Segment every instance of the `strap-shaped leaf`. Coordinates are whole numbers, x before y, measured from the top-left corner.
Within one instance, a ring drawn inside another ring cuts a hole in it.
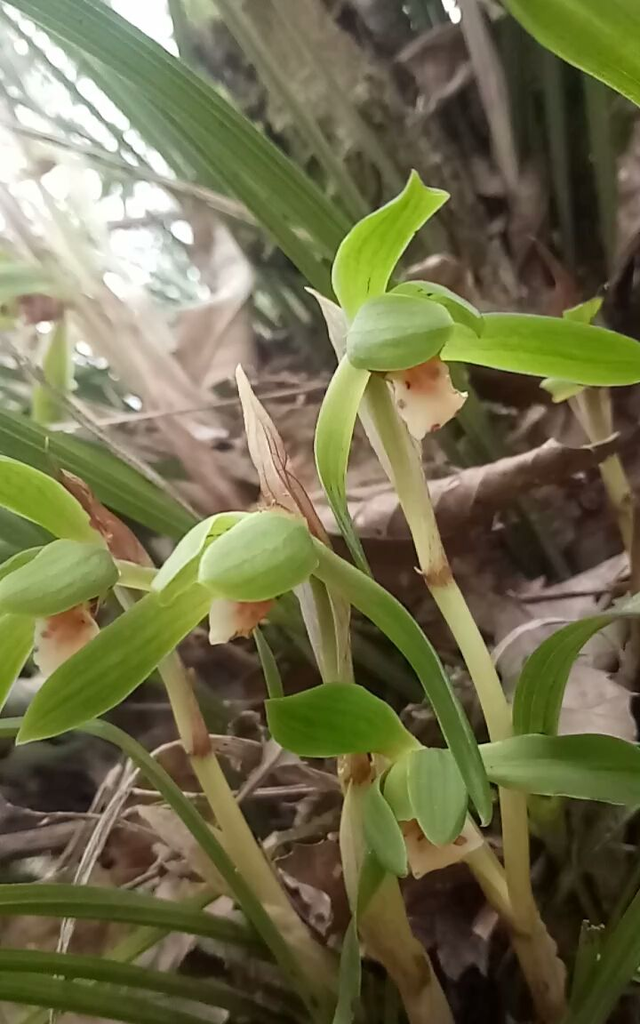
[[[84,543],[68,540],[57,540],[47,545],[25,564],[4,576],[0,581],[0,611],[37,617],[48,617],[62,612],[96,597],[102,596],[117,583],[118,570],[108,550],[99,544]]]
[[[323,399],[316,426],[314,445],[317,472],[337,523],[355,562],[367,574],[369,569],[361,543],[349,514],[346,492],[346,477],[351,444],[359,409],[370,376],[369,371],[355,368],[348,358],[343,356],[333,376]]]
[[[196,523],[195,516],[173,498],[124,461],[98,445],[59,432],[49,431],[37,425],[25,416],[0,410],[0,453],[25,463],[47,474],[55,474],[58,467],[68,470],[82,478],[91,488],[98,499],[116,512],[170,537],[179,538]]]
[[[506,0],[506,7],[540,43],[570,63],[609,85],[640,106],[640,53],[638,49],[640,34],[640,8],[635,0],[614,0],[610,3],[604,3],[600,0]]]
[[[77,501],[61,484],[36,469],[10,458],[0,456],[0,506],[20,515],[41,526],[55,536],[88,542],[101,543],[100,537],[91,527],[88,515]]]
[[[401,652],[414,669],[433,708],[447,743],[457,763],[471,798],[483,822],[491,821],[492,803],[490,789],[476,740],[465,713],[455,694],[438,656],[425,635],[413,618],[399,602],[372,579],[334,554],[322,545],[315,543],[320,562],[314,573],[328,585],[341,592],[343,596],[381,629]]]
[[[340,245],[332,269],[333,288],[340,304],[349,318],[353,317],[364,302],[385,292],[395,266],[417,231],[449,198],[448,193],[437,189],[430,189],[423,184],[417,173],[413,171],[404,189],[397,197],[356,224]]]
[[[529,735],[515,737],[480,747],[489,778],[500,786],[546,796],[562,796],[632,806],[640,805],[640,748],[623,740],[610,736],[592,734],[553,736]]]
[[[48,679],[36,695],[27,712],[18,739],[21,743],[54,736],[81,725],[111,709],[132,692],[206,615],[211,599],[209,593],[195,584],[168,604],[163,604],[157,594],[150,593],[99,633],[92,641],[59,667]]]
[[[389,294],[422,297],[441,304],[449,313],[453,321],[459,325],[467,327],[477,335],[481,335],[484,328],[484,321],[482,315],[471,302],[439,283],[426,281],[409,281],[401,284],[392,289]]]
[[[606,613],[576,621],[560,629],[541,644],[526,661],[516,685],[513,706],[513,718],[514,730],[517,734],[534,733],[557,734],[564,694],[571,669],[582,648],[595,633],[619,618],[629,617],[634,618],[640,615],[640,597],[636,596],[618,608]]]
[[[408,760],[407,783],[409,797],[414,815],[424,834],[434,845],[447,845],[457,838],[462,830],[467,812],[468,794],[458,767],[450,751],[434,748],[423,748],[412,753]]]
[[[34,624],[32,619],[26,616],[7,614],[1,614],[0,619],[0,711],[3,706],[13,684],[20,673],[33,647],[34,633]]]
[[[454,322],[446,307],[425,297],[391,293],[368,300],[358,310],[347,332],[347,354],[350,362],[356,367],[375,372],[381,372],[406,369],[422,364],[437,355],[453,332]]]
[[[407,851],[403,835],[395,815],[381,791],[381,780],[379,776],[367,790],[362,805],[364,835],[369,848],[384,869],[395,876],[405,877],[408,871]]]
[[[584,385],[611,386],[631,384],[640,381],[640,345],[633,339],[609,330],[567,319],[531,315],[493,313],[484,315],[484,330],[480,338],[466,332],[456,332],[443,348],[441,356],[445,361],[458,361],[492,368],[544,377],[554,377]]]
[[[327,683],[298,694],[266,701],[267,722],[272,735],[280,745],[294,753],[306,757],[329,757],[352,753],[380,753],[392,758],[416,745],[416,741],[405,728],[392,708],[357,684]]]
[[[201,558],[198,580],[217,596],[240,602],[259,602],[269,600],[287,592],[307,580],[317,563],[315,548],[306,521],[287,513],[265,510],[245,517],[210,544]]]

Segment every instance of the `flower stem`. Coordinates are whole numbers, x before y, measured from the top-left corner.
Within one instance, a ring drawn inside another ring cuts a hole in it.
[[[386,385],[381,379],[372,377],[368,389],[368,396],[376,428],[390,464],[393,484],[413,538],[419,565],[425,581],[456,641],[475,687],[491,739],[495,741],[507,738],[512,734],[511,712],[489,652],[467,604],[454,579],[442,542],[422,465],[420,454],[397,414]],[[564,1005],[564,967],[555,955],[555,947],[540,917],[531,889],[527,806],[525,794],[500,788],[504,859],[507,889],[512,912],[511,924],[514,929],[514,945],[539,1013],[543,1020],[550,1022],[560,1019]],[[489,886],[486,891],[489,898],[492,890]]]

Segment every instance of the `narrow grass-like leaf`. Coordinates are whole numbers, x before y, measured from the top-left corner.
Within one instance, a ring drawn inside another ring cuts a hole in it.
[[[382,630],[402,653],[414,669],[433,708],[447,743],[455,758],[472,800],[483,822],[490,821],[492,813],[491,792],[475,738],[465,713],[455,694],[438,656],[425,635],[413,618],[399,602],[373,580],[341,559],[322,545],[316,544],[319,560],[315,575],[339,592]]]
[[[640,53],[638,49],[640,34],[640,8],[635,0],[613,0],[605,5],[599,0],[506,0],[506,6],[513,15],[540,43],[570,63],[609,85],[636,104],[640,106]]]
[[[26,616],[7,614],[1,614],[0,619],[0,711],[3,706],[13,684],[20,673],[33,647],[34,633],[34,624],[32,619]]]
[[[100,545],[67,540],[57,540],[45,546],[26,564],[0,579],[0,611],[37,617],[47,617],[57,614],[96,597],[102,596],[117,583],[118,573],[116,565],[108,550]]]
[[[363,572],[369,573],[369,569],[361,543],[349,514],[346,492],[346,476],[351,445],[359,408],[371,374],[366,370],[356,369],[345,355],[341,360],[326,391],[317,420],[314,445],[317,472],[338,525],[354,560]]]
[[[391,290],[390,295],[401,295],[426,298],[442,305],[449,313],[454,322],[470,329],[478,336],[482,333],[484,326],[483,316],[471,302],[439,283],[426,281],[408,281],[397,286]]]
[[[453,332],[454,321],[444,306],[425,297],[391,293],[367,300],[357,311],[347,333],[347,355],[353,366],[361,369],[377,372],[407,369],[425,362],[437,355]]]
[[[44,426],[65,419],[65,409],[55,392],[66,395],[72,390],[74,366],[64,318],[56,324],[52,336],[48,341],[41,368],[46,384],[36,381],[33,386],[31,398],[33,419]]]
[[[260,900],[254,895],[249,881],[244,878],[198,811],[160,764],[134,739],[117,727],[102,719],[85,724],[82,731],[102,739],[116,746],[136,764],[146,778],[157,790],[187,828],[221,875],[243,912],[296,986],[303,999],[309,999],[305,979],[301,976],[297,960],[277,926]],[[0,719],[0,738],[14,738],[19,731],[24,719]],[[66,904],[63,899],[59,916],[68,916]],[[8,891],[16,886],[5,886],[9,897]],[[31,891],[35,888],[30,884],[26,887]],[[168,906],[176,907],[172,901]]]
[[[618,608],[606,613],[576,621],[560,629],[540,644],[525,663],[516,686],[513,705],[513,717],[514,731],[518,734],[533,733],[556,734],[566,686],[572,666],[585,643],[600,630],[619,618],[629,617],[634,618],[640,616],[640,598],[635,597]]]
[[[564,1024],[603,1024],[610,1020],[612,1012],[627,986],[636,973],[640,959],[640,892],[638,892],[619,921],[613,929],[606,929],[599,943],[597,962],[592,962],[590,975],[578,987],[572,996]]]
[[[252,931],[233,921],[190,908],[179,901],[160,899],[151,895],[131,890],[61,883],[15,883],[0,885],[0,916],[70,917],[75,919],[107,921],[156,927],[205,937],[254,948],[260,942]]]
[[[611,736],[586,734],[580,735],[546,736],[534,735],[520,736],[481,746],[481,753],[489,778],[498,785],[540,795],[569,797],[632,806],[640,805],[640,748],[623,740]]]
[[[281,675],[274,655],[269,645],[260,628],[256,627],[253,631],[253,635],[263,674],[268,694],[270,698],[279,698],[284,696],[284,690]]]
[[[570,1006],[577,1006],[581,1000],[588,992],[601,955],[605,933],[605,925],[593,925],[587,921],[583,921],[578,942],[571,981]]]
[[[53,539],[51,534],[36,524],[8,510],[0,508],[0,540],[17,551],[29,548],[39,547]]]
[[[409,758],[407,776],[408,793],[414,816],[427,839],[436,845],[446,845],[453,842],[460,834],[467,814],[468,794],[458,767],[450,751],[436,748],[423,748],[412,753]]]
[[[195,585],[168,604],[163,604],[157,594],[150,593],[105,628],[87,645],[65,662],[46,680],[29,707],[18,739],[20,743],[51,737],[79,726],[113,708],[132,692],[206,615],[211,598],[203,588]]]
[[[27,464],[47,474],[55,473],[58,468],[66,469],[79,476],[89,485],[99,500],[121,515],[128,517],[155,531],[177,539],[196,524],[196,519],[191,513],[135,469],[105,449],[60,432],[47,431],[22,415],[0,410],[0,453]]]
[[[317,557],[311,535],[305,521],[288,513],[264,510],[245,517],[230,529],[221,534],[206,550],[201,558],[198,577],[201,584],[217,596],[240,602],[259,602],[269,600],[289,591],[307,580],[317,563]]]
[[[13,459],[0,456],[0,506],[13,512],[41,526],[57,537],[101,543],[99,536],[91,527],[88,515],[72,495],[59,483],[40,471]]]
[[[34,974],[16,974],[0,972],[0,993],[4,1001],[29,1006],[38,1005],[53,1010],[68,1011],[92,1018],[121,1021],[125,1024],[206,1024],[207,1016],[197,1015],[165,1005],[155,999],[145,999],[130,991],[116,991],[111,986],[100,983],[90,985]]]
[[[585,385],[614,386],[640,382],[640,347],[636,341],[613,331],[567,319],[530,315],[493,313],[484,315],[485,328],[480,338],[466,332],[456,332],[442,350],[441,357],[446,361],[458,361],[508,371],[544,377],[555,377]]]
[[[381,780],[379,776],[367,790],[362,806],[364,835],[369,848],[386,871],[398,877],[405,877],[408,871],[407,854],[404,837],[397,820],[389,804],[381,792]]]
[[[272,735],[281,746],[301,756],[310,757],[329,757],[352,753],[380,753],[392,758],[416,745],[416,741],[405,728],[396,714],[388,704],[356,684],[328,683],[297,694],[266,701],[267,722]]]
[[[447,192],[426,187],[421,181],[417,173],[413,171],[403,191],[394,199],[359,222],[341,243],[333,265],[332,274],[333,288],[341,306],[349,318],[353,317],[364,302],[385,292],[395,266],[417,231],[450,198]]]
[[[0,974],[5,972],[87,980],[126,986],[133,992],[150,991],[180,999],[199,1002],[207,1006],[215,1006],[243,1014],[256,1013],[256,1004],[252,999],[223,982],[163,971],[159,971],[127,963],[119,963],[109,958],[17,949],[0,949]],[[244,928],[245,934],[240,936],[240,945],[251,944],[252,936]],[[233,939],[228,937],[223,941],[233,943]],[[222,924],[233,923],[218,919]],[[229,929],[229,936],[233,936],[233,929]],[[243,926],[237,926],[239,933]]]
[[[51,277],[40,264],[15,260],[2,254],[0,258],[0,304],[4,305],[19,297],[36,294],[64,297],[54,284]]]

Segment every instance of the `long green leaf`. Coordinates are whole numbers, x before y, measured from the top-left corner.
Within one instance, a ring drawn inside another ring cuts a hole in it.
[[[62,664],[46,681],[33,700],[26,714],[17,742],[22,743],[50,737],[80,726],[114,707],[133,691],[206,615],[211,599],[205,590],[195,585],[166,605],[161,602],[159,595],[150,593],[101,631],[91,642]]]
[[[2,614],[0,618],[0,711],[3,706],[13,684],[20,673],[33,647],[34,635],[34,624],[32,619],[25,616],[9,614]]]
[[[359,409],[370,375],[368,371],[355,368],[345,355],[338,365],[323,399],[316,426],[314,445],[317,472],[341,532],[357,565],[365,572],[369,572],[365,554],[349,513],[346,492],[346,477],[351,444]]]
[[[100,538],[90,525],[89,517],[78,502],[61,484],[31,466],[7,457],[0,457],[0,506],[38,524],[55,536],[76,540],[100,543]]]
[[[634,898],[613,930],[606,930],[600,941],[597,962],[593,963],[589,977],[578,988],[571,1002],[564,1024],[604,1024],[609,1020],[615,1005],[636,972],[640,961],[640,891]]]
[[[54,615],[94,598],[102,596],[113,587],[118,578],[118,570],[108,550],[100,545],[67,540],[57,540],[45,546],[26,564],[4,576],[0,581],[0,611],[36,617],[46,617]]]
[[[293,752],[306,757],[329,757],[352,753],[380,753],[392,758],[417,744],[391,707],[359,685],[335,682],[324,684],[298,694],[266,701],[267,720],[271,733],[280,745]]]
[[[108,958],[16,949],[0,949],[0,974],[7,972],[87,980],[126,986],[134,993],[147,990],[178,998],[249,1014],[256,1013],[256,1003],[250,998],[221,981],[209,980],[145,968],[135,965],[117,962]],[[251,943],[251,935],[240,935],[240,944],[244,945],[247,938]],[[234,942],[232,928],[225,942]],[[222,924],[233,923],[218,919]]]
[[[485,329],[480,337],[464,332],[456,332],[441,351],[441,359],[545,377],[555,377],[585,385],[614,386],[640,382],[640,345],[633,339],[606,329],[577,322],[569,319],[519,314],[491,313],[484,316]]]
[[[340,245],[332,270],[332,283],[339,302],[348,317],[352,318],[364,302],[385,292],[395,266],[417,231],[450,198],[447,192],[426,187],[414,170],[405,188],[399,195],[355,225]]]
[[[634,618],[640,615],[640,598],[636,597],[608,613],[576,621],[560,629],[538,646],[525,663],[516,686],[513,705],[513,717],[514,731],[518,734],[533,733],[557,734],[564,693],[571,669],[584,644],[597,632],[619,618],[629,617]]]
[[[453,690],[439,658],[423,632],[412,617],[400,603],[373,580],[341,559],[323,545],[316,543],[320,563],[314,574],[337,591],[381,629],[402,653],[414,669],[433,708],[447,743],[457,763],[471,798],[483,822],[489,822],[492,812],[491,792],[476,741],[467,718]]]
[[[45,473],[54,474],[58,468],[66,469],[79,476],[91,487],[98,499],[118,513],[128,517],[155,531],[178,539],[196,523],[195,517],[175,500],[166,494],[129,465],[96,444],[77,439],[60,432],[48,431],[21,415],[0,410],[0,453],[25,463]]]
[[[326,288],[327,276],[308,245],[300,245],[292,229],[303,229],[330,257],[348,228],[348,222],[301,171],[207,83],[178,60],[98,0],[19,0],[14,6],[62,40],[75,46],[108,69],[110,78],[115,76],[129,84],[133,96],[139,91],[146,103],[166,113],[182,142],[183,158],[198,166],[201,184],[209,184],[202,176],[208,162],[212,165],[219,181],[265,223],[283,249],[294,261],[302,255],[306,262],[303,272],[322,289]]]
[[[570,63],[609,85],[640,106],[640,51],[637,44],[640,34],[640,7],[635,0],[611,0],[605,4],[600,0],[505,0],[506,6],[517,20],[544,46]]]
[[[32,974],[18,974],[0,973],[0,997],[4,1001],[30,1006],[43,1006],[53,1010],[68,1011],[93,1018],[122,1021],[126,1024],[206,1024],[207,1016],[199,1016],[163,1004],[156,1000],[142,998],[134,993],[114,991],[110,986],[98,983],[90,985]]]
[[[628,742],[609,736],[588,734],[555,736],[528,735],[515,737],[480,747],[488,777],[498,785],[540,795],[561,796],[633,806],[640,805],[640,748]]]
[[[258,940],[255,935],[245,927],[227,919],[189,908],[177,901],[164,900],[147,894],[129,890],[60,883],[15,883],[0,885],[0,916],[70,917],[75,919],[107,921],[156,927],[210,938],[243,946],[255,947]]]

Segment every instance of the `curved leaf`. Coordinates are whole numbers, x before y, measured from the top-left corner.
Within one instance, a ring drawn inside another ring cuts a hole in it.
[[[433,708],[447,743],[457,763],[471,798],[483,822],[487,823],[491,819],[492,807],[490,788],[473,732],[436,653],[418,624],[400,603],[373,580],[316,542],[319,564],[314,573],[328,585],[333,587],[380,628],[404,655],[414,669]]]
[[[467,813],[468,794],[458,767],[450,751],[434,748],[423,748],[412,753],[408,759],[407,786],[413,814],[427,839],[434,844],[442,846],[452,843],[461,833]]]
[[[379,776],[367,790],[362,805],[364,835],[369,848],[383,868],[388,872],[398,877],[405,877],[408,872],[407,852],[404,837],[394,813],[381,791],[380,785],[381,781]]]
[[[594,634],[619,618],[640,616],[640,597],[635,597],[617,609],[571,623],[560,629],[540,644],[525,663],[516,686],[513,704],[513,720],[514,730],[517,734],[532,733],[556,734],[566,687],[571,669],[581,649]]]
[[[9,614],[2,614],[0,618],[0,711],[4,704],[13,684],[19,675],[33,647],[34,639],[34,624],[32,619],[25,616]]]
[[[27,563],[4,576],[0,581],[0,611],[37,617],[48,617],[105,594],[118,581],[118,571],[115,563],[107,548],[95,543],[91,544],[68,540],[58,540],[46,545]]]
[[[265,701],[267,721],[271,734],[281,746],[303,757],[330,757],[353,753],[379,753],[392,758],[417,743],[405,728],[392,708],[386,703],[355,683],[326,683],[295,695]]]
[[[447,192],[426,187],[413,170],[404,190],[394,199],[362,220],[352,228],[339,247],[332,269],[333,288],[341,306],[348,317],[352,318],[366,300],[383,294],[398,261],[417,231],[450,198]]]
[[[441,304],[449,313],[453,321],[458,324],[467,327],[477,335],[481,335],[484,328],[484,320],[482,314],[466,299],[452,291],[444,285],[434,282],[413,280],[402,283],[391,290],[390,294],[395,295],[420,296]]]
[[[605,4],[600,0],[505,0],[505,5],[517,20],[543,45],[570,63],[609,85],[640,106],[640,53],[638,49],[640,34],[640,8],[635,0],[614,0]]]
[[[405,369],[419,365],[436,356],[453,333],[454,322],[445,306],[426,298],[390,293],[369,300],[360,306],[348,330],[347,337],[347,355],[353,366],[374,372],[381,372]]]
[[[18,744],[50,737],[80,726],[116,706],[150,675],[160,662],[206,616],[211,600],[209,593],[195,585],[168,604],[161,603],[159,595],[149,593],[103,630],[87,645],[60,666],[46,681],[33,700],[26,714],[18,739]]]
[[[492,781],[501,786],[539,795],[568,797],[632,806],[640,805],[640,748],[623,740],[610,736],[590,734],[554,736],[525,735],[481,746],[481,754],[488,774]]]
[[[464,331],[455,333],[442,350],[441,358],[446,361],[458,361],[490,368],[545,377],[554,377],[584,385],[609,386],[632,384],[640,381],[640,344],[633,339],[609,330],[568,319],[529,315],[493,313],[484,315],[485,328],[480,338]]]
[[[57,537],[101,544],[100,536],[92,528],[88,515],[72,495],[59,483],[40,471],[6,456],[0,456],[0,506],[13,512],[41,526]]]
[[[360,405],[370,377],[369,371],[355,368],[345,354],[341,360],[325,393],[316,424],[314,447],[317,472],[337,523],[354,560],[362,571],[368,573],[369,569],[361,543],[349,514],[346,492],[346,477],[351,444]]]

